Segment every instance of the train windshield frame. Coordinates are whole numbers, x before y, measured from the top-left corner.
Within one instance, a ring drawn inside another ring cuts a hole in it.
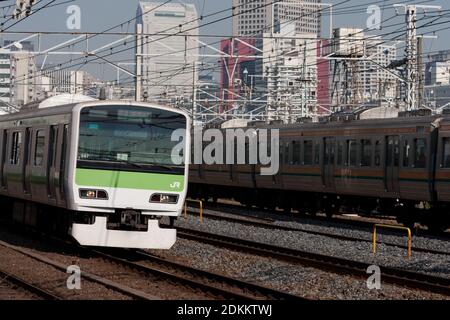
[[[184,174],[185,164],[185,154],[180,154],[177,159],[172,157],[172,150],[181,141],[172,141],[172,134],[175,130],[182,129],[186,132],[187,120],[183,114],[161,109],[137,106],[119,105],[98,106],[84,107],[80,112],[79,140],[77,158],[77,167],[91,169],[109,169],[121,171],[153,172],[158,173]]]

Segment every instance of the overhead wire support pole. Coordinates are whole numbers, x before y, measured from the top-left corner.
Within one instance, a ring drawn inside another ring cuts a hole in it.
[[[405,20],[407,28],[406,37],[406,46],[405,50],[406,58],[406,111],[412,111],[417,110],[421,107],[418,100],[419,82],[419,69],[418,52],[417,27],[417,10],[423,8],[424,12],[428,9],[442,10],[441,6],[421,5],[416,5],[394,4],[394,8],[403,7],[405,11]]]
[[[135,88],[135,100],[139,102],[140,100],[141,102],[142,92],[142,39],[142,24],[137,24],[136,27],[136,67]]]
[[[197,114],[196,110],[197,108],[197,77],[198,79],[197,72],[198,74],[197,67],[197,62],[194,61],[193,64],[193,89],[192,108],[192,119],[194,126]]]

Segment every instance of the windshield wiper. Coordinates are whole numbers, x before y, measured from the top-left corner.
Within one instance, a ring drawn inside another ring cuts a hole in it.
[[[138,168],[142,169],[142,166],[137,163],[127,160],[113,159],[115,160],[111,160],[111,161],[124,163],[127,164],[131,165]]]
[[[169,171],[173,171],[176,169],[172,166],[159,164],[150,164],[152,163],[148,164],[149,166],[154,167],[161,168]]]

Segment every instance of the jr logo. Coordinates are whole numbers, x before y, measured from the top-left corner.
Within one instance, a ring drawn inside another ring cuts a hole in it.
[[[180,189],[181,187],[181,183],[179,182],[172,182],[174,183],[170,184],[170,188],[173,189]]]

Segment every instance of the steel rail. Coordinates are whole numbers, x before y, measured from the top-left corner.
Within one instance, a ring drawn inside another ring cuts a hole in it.
[[[2,282],[8,282],[12,284],[16,285],[27,291],[40,297],[46,300],[61,300],[64,299],[56,295],[45,289],[41,288],[27,280],[20,277],[12,274],[3,270],[0,270],[0,275],[3,279]]]
[[[331,238],[339,240],[358,242],[363,242],[372,243],[372,239],[354,237],[332,233],[323,232],[323,231],[308,230],[295,227],[274,224],[275,220],[271,222],[259,221],[259,218],[252,217],[248,217],[245,215],[241,215],[234,213],[222,212],[228,214],[234,215],[237,217],[225,216],[218,214],[203,212],[203,217],[215,220],[221,220],[234,223],[238,223],[251,226],[273,230],[278,230],[295,232],[299,232]],[[443,251],[418,247],[411,247],[412,251],[442,255],[450,255],[450,251]],[[377,243],[399,248],[404,249],[408,249],[408,246],[384,241],[377,241]],[[187,210],[188,214],[197,216],[198,212],[191,210]],[[373,224],[371,224],[371,228],[373,228]]]
[[[160,258],[151,255],[139,250],[129,252],[125,255],[136,255],[135,257],[150,261],[157,262],[160,266],[164,264],[177,271],[168,271],[167,268],[155,267],[134,262],[126,257],[120,257],[116,254],[108,253],[102,250],[94,250],[95,253],[104,258],[140,272],[157,275],[175,282],[192,288],[201,290],[202,293],[209,293],[224,299],[245,300],[251,300],[272,298],[277,299],[302,300],[302,298],[259,286],[205,271],[199,270]],[[216,282],[226,283],[233,288],[222,287],[216,284],[210,284],[199,278],[185,275],[186,273],[193,274],[212,280]]]
[[[367,269],[369,264],[362,262],[304,251],[258,242],[221,235],[195,230],[177,227],[178,236],[187,239],[244,252],[257,255],[274,258],[290,262],[298,263],[337,273],[362,277],[367,279]],[[381,266],[383,281],[415,289],[419,289],[442,294],[450,296],[450,279],[386,266]]]

